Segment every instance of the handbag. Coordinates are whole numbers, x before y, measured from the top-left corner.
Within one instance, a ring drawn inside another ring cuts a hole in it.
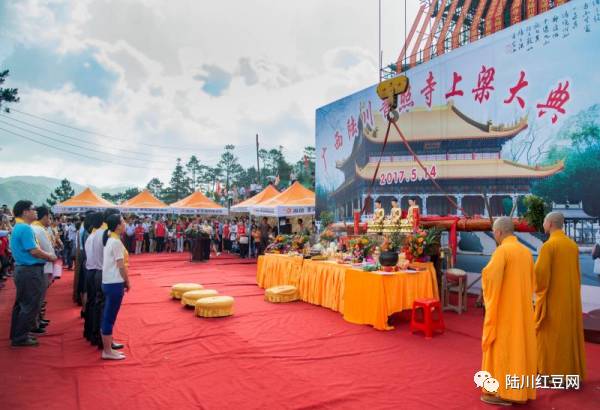
[[[62,264],[58,263],[54,263],[53,266],[53,274],[52,272],[53,278],[61,278],[62,274]]]

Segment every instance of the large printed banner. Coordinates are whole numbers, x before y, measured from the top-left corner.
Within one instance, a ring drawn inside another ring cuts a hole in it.
[[[409,91],[399,99],[399,111],[411,114],[411,123],[400,124],[407,134],[426,128],[427,138],[433,142],[446,140],[454,130],[443,108],[451,104],[468,121],[491,125],[505,129],[523,122],[525,126],[509,141],[503,145],[501,158],[532,167],[556,163],[560,156],[557,150],[565,150],[577,143],[582,150],[599,143],[590,136],[580,136],[583,126],[597,125],[600,111],[600,77],[597,69],[600,65],[600,0],[575,0],[539,16],[523,22],[409,70],[406,74],[410,81]],[[317,213],[335,206],[327,197],[345,182],[345,174],[335,165],[351,156],[354,140],[359,137],[359,121],[363,129],[374,130],[382,137],[385,130],[384,116],[389,108],[376,96],[375,85],[320,108],[316,111],[316,147],[317,153],[316,184],[318,192]],[[397,175],[378,177],[378,181],[385,184],[409,183],[425,176],[421,168],[406,167],[403,180]],[[600,211],[597,197],[595,203],[584,204],[587,210]],[[571,194],[572,198],[556,198],[556,202],[580,199]],[[418,121],[418,115],[429,121]],[[431,112],[426,118],[423,112]]]
[[[537,16],[523,21],[497,33],[410,69],[406,74],[410,84],[409,91],[399,98],[399,125],[404,135],[393,132],[382,158],[379,154],[387,123],[385,117],[389,109],[377,96],[375,85],[322,107],[316,111],[316,165],[317,215],[329,210],[339,219],[349,219],[347,201],[355,208],[370,186],[379,159],[381,164],[373,186],[377,193],[425,195],[426,179],[435,179],[450,190],[468,186],[470,196],[478,189],[477,180],[500,187],[510,196],[509,187],[518,185],[518,194],[531,192],[559,204],[582,202],[585,213],[597,217],[600,211],[600,134],[600,0],[574,0]],[[425,170],[406,154],[402,136],[412,145],[424,166]],[[593,221],[588,227],[595,238],[599,237]]]

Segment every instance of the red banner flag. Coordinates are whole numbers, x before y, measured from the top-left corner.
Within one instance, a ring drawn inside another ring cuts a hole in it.
[[[547,11],[551,8],[550,1],[551,0],[539,0],[538,5],[538,14],[542,14],[542,13]]]
[[[530,19],[531,18],[537,14],[537,4],[538,0],[525,0],[527,1],[526,6],[526,19]]]
[[[519,23],[522,19],[522,0],[513,0],[513,1],[510,12],[510,17],[511,25],[513,25]]]

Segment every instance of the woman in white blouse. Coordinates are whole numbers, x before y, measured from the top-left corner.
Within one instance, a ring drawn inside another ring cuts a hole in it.
[[[103,346],[102,359],[111,360],[121,360],[125,358],[124,354],[112,348],[113,336],[112,338],[113,329],[121,304],[125,290],[129,291],[130,287],[128,275],[128,253],[120,238],[125,228],[125,222],[120,215],[110,215],[106,221],[108,227],[105,231],[103,237],[104,250],[103,254],[102,277],[102,288],[105,300],[101,324],[101,330]]]

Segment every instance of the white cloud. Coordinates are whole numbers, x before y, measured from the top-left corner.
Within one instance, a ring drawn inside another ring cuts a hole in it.
[[[148,151],[147,162],[154,170],[131,169],[109,165],[92,165],[90,161],[22,142],[17,152],[36,152],[35,165],[20,156],[6,157],[6,150],[0,152],[0,173],[5,174],[39,174],[40,168],[50,176],[70,176],[81,182],[98,185],[146,183],[154,175],[168,181],[170,164],[159,162],[195,154],[208,163],[215,163],[220,150],[227,142],[243,147],[237,153],[245,165],[253,164],[252,144],[257,131],[261,136],[261,144],[266,147],[285,146],[290,160],[298,160],[303,146],[314,144],[314,112],[319,106],[375,83],[377,79],[377,2],[352,0],[286,2],[274,1],[233,1],[209,2],[171,1],[168,6],[160,0],[86,0],[42,1],[28,0],[16,4],[9,10],[16,20],[11,41],[16,44],[41,45],[60,54],[92,49],[97,60],[106,70],[116,73],[117,79],[107,100],[85,96],[68,84],[54,92],[21,87],[20,110],[125,139],[128,143],[112,143],[112,153],[124,154],[115,148]],[[404,6],[384,0],[384,45],[390,44],[383,55],[394,61],[401,45]],[[228,83],[212,95],[203,89],[216,73]],[[139,145],[145,143],[181,147],[177,151]],[[91,141],[111,145],[111,141],[97,136],[87,136]],[[417,6],[411,3],[409,25]]]

